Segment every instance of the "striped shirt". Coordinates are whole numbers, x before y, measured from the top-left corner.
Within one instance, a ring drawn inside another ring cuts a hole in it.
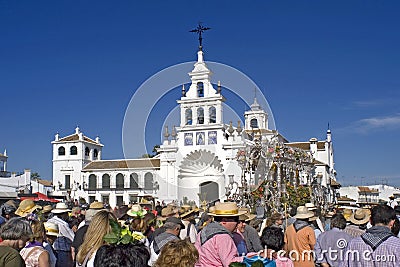
[[[400,239],[396,237],[390,237],[378,246],[375,251],[369,245],[365,243],[361,237],[357,237],[351,240],[348,245],[343,255],[344,259],[340,267],[396,267],[400,266]]]

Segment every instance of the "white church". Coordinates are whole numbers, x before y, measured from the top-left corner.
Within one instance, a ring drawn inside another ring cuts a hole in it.
[[[84,198],[88,203],[96,200],[108,203],[112,207],[137,201],[139,196],[152,195],[164,202],[181,201],[185,198],[199,202],[226,198],[226,187],[235,182],[240,185],[242,172],[237,160],[237,152],[246,148],[245,136],[256,129],[267,139],[275,135],[285,144],[302,149],[314,157],[313,175],[321,177],[321,184],[330,190],[330,185],[336,183],[336,172],[334,168],[333,151],[331,133],[329,128],[325,140],[319,141],[314,137],[305,142],[289,142],[275,130],[269,129],[268,115],[255,99],[249,110],[245,112],[243,129],[240,124],[236,127],[223,121],[223,103],[225,99],[219,84],[215,86],[211,82],[211,72],[203,58],[203,52],[200,48],[193,70],[189,73],[191,84],[188,90],[182,89],[182,96],[177,102],[180,108],[180,126],[169,130],[165,128],[164,139],[155,158],[102,160],[102,151],[103,145],[98,137],[93,139],[85,136],[78,127],[72,135],[61,137],[57,134],[52,142],[53,148],[53,184],[55,188],[54,195],[63,195],[71,199]]]

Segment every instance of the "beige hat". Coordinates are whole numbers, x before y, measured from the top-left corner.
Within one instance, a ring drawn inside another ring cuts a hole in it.
[[[306,219],[310,218],[314,216],[314,213],[308,210],[308,208],[304,206],[300,206],[297,208],[296,215],[294,217],[298,219]]]
[[[239,211],[244,211],[246,212],[245,215],[247,218],[245,221],[250,221],[257,217],[257,215],[253,214],[252,215],[249,209],[245,207],[241,207],[240,209],[239,207]]]
[[[51,212],[55,214],[59,214],[69,212],[71,212],[71,208],[70,210],[67,205],[65,204],[67,203],[60,202],[58,204],[57,202],[55,209],[54,208]]]
[[[224,202],[222,203],[216,203],[215,207],[215,211],[213,213],[209,213],[210,215],[215,216],[221,216],[225,217],[225,216],[229,217],[234,216],[239,216],[246,213],[246,211],[241,210],[240,212],[239,209],[236,203],[234,202]]]
[[[89,207],[89,209],[104,209],[104,203],[102,202],[95,201],[91,203]]]
[[[362,209],[358,209],[351,215],[350,219],[350,223],[351,222],[356,225],[362,225],[368,222],[370,218],[370,216],[365,212],[366,211]]]
[[[45,205],[42,210],[42,213],[47,213],[51,211],[53,209],[51,205]]]
[[[313,203],[306,203],[305,206],[305,208],[306,206],[309,211],[316,210],[317,209]]]
[[[162,217],[168,217],[174,215],[175,215],[176,211],[177,210],[173,208],[175,207],[171,205],[168,205],[168,206],[162,209],[161,214]]]
[[[44,226],[46,233],[47,236],[54,236],[58,237],[59,235],[59,228],[57,224],[50,222],[44,222]]]
[[[25,217],[29,214],[33,212],[37,209],[41,209],[42,208],[40,205],[36,205],[33,201],[29,199],[24,199],[20,204],[18,208],[15,212],[15,214],[21,217]]]

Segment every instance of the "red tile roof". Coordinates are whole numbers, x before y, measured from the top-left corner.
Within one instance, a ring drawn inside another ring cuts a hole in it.
[[[79,136],[78,134],[75,134],[59,139],[59,142],[72,141],[79,141]],[[83,135],[83,140],[87,142],[97,144],[96,141],[88,137],[84,136]]]
[[[160,167],[160,159],[154,158],[148,159],[150,158],[146,158],[144,159],[140,159],[118,160],[103,160],[95,161],[91,162],[84,167],[82,171],[108,170],[121,169],[121,170],[126,169],[126,170],[133,169],[147,169],[154,168],[159,169]]]

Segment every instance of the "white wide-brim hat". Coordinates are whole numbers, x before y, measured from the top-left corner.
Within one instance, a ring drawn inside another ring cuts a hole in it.
[[[314,216],[314,213],[308,210],[308,208],[304,206],[299,206],[297,209],[296,215],[294,217],[298,219],[306,219],[310,218]]]
[[[54,208],[51,212],[55,214],[59,214],[73,211],[65,204],[67,203],[59,202],[61,203],[57,203],[55,209]]]

